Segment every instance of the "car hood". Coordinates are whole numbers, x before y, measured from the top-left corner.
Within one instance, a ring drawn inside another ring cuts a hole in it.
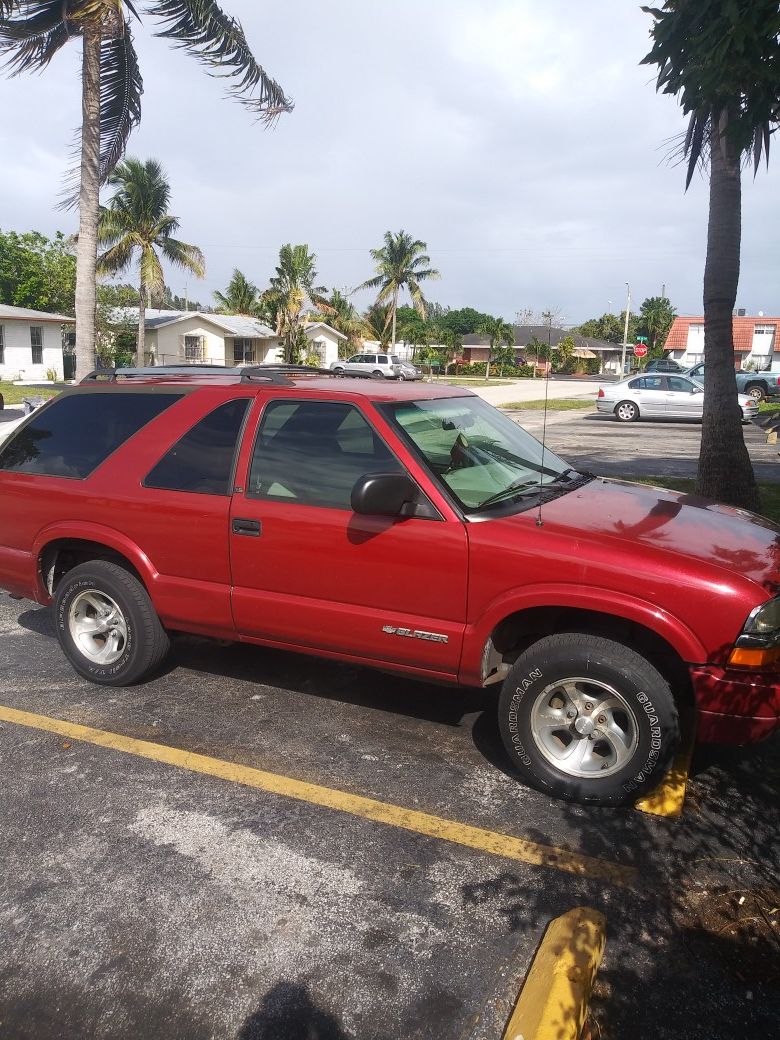
[[[543,524],[576,531],[585,540],[603,541],[605,537],[623,544],[636,561],[638,547],[650,557],[659,552],[676,554],[751,580],[772,595],[780,593],[780,527],[767,519],[748,512],[692,495],[640,484],[597,477],[570,492],[544,504],[542,510]],[[528,512],[508,519],[528,521]],[[641,560],[635,570],[641,572]]]

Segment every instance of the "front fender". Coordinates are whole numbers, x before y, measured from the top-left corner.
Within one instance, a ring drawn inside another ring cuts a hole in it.
[[[568,585],[560,583],[548,583],[521,587],[503,594],[490,603],[478,619],[466,626],[459,681],[467,685],[482,685],[481,665],[484,648],[497,624],[514,613],[541,607],[554,607],[587,610],[634,622],[653,632],[670,644],[686,663],[701,663],[708,659],[707,651],[695,633],[682,621],[663,609],[640,598],[597,587]]]

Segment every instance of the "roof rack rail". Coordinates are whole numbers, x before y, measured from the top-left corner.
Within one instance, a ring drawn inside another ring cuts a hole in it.
[[[240,368],[226,365],[201,365],[184,363],[142,367],[124,367],[112,369],[96,369],[89,373],[82,379],[80,383],[113,382],[158,376],[217,376],[234,375],[237,381],[244,383],[259,382],[266,382],[278,385],[290,385],[290,377],[298,375],[320,375],[335,377],[341,375],[327,368],[313,366],[278,363],[254,365]]]
[[[116,369],[96,369],[84,376],[80,382],[81,384],[100,381],[115,382],[116,380]]]

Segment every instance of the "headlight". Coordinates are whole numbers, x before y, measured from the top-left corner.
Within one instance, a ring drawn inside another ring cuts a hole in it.
[[[752,634],[760,636],[765,636],[780,630],[780,598],[776,598],[766,602],[753,610],[747,620],[743,629],[744,634]]]

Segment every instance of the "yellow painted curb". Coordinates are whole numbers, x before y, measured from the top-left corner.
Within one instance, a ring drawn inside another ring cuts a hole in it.
[[[594,980],[604,951],[606,922],[604,915],[590,908],[580,906],[551,921],[538,948],[503,1036],[503,1040],[578,1040],[585,1021]]]
[[[681,717],[681,747],[670,768],[659,785],[646,795],[634,802],[634,808],[648,814],[667,817],[676,817],[681,815],[684,804],[691,761],[695,744],[695,727],[693,720]]]

